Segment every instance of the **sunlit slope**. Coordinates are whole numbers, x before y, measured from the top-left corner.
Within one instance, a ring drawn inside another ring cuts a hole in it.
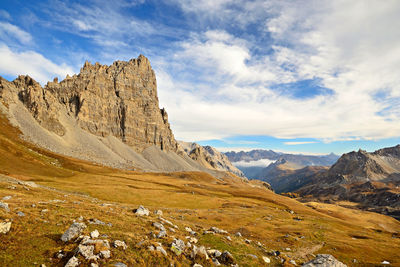
[[[182,255],[178,257],[168,250],[168,256],[148,251],[146,246],[137,246],[143,240],[150,243],[161,242],[167,250],[173,236],[184,239],[186,234],[184,229],[186,225],[198,232],[199,245],[231,252],[239,266],[263,266],[262,256],[268,256],[274,265],[280,264],[280,259],[267,255],[270,250],[282,252],[281,257],[288,263],[289,257],[299,263],[312,259],[314,254],[321,253],[331,254],[350,266],[378,265],[384,260],[391,262],[393,266],[400,265],[400,223],[392,218],[377,214],[353,210],[331,205],[315,203],[303,204],[289,198],[278,195],[262,187],[258,187],[229,176],[218,180],[207,173],[193,172],[163,174],[159,173],[142,173],[112,169],[61,156],[45,151],[19,139],[19,131],[10,126],[6,118],[0,117],[0,172],[6,176],[0,177],[0,198],[9,195],[13,197],[8,201],[11,211],[7,213],[0,209],[0,219],[13,219],[11,231],[5,235],[0,235],[0,266],[25,266],[33,263],[64,266],[67,258],[59,259],[54,256],[61,248],[71,255],[74,246],[64,244],[59,240],[61,235],[72,222],[80,216],[86,219],[94,218],[111,223],[112,227],[100,225],[89,225],[89,231],[97,229],[112,240],[118,239],[123,240],[129,245],[126,251],[112,250],[112,259],[101,261],[102,265],[121,261],[129,265],[167,265],[172,262],[179,266],[190,266],[195,262]],[[161,239],[152,239],[148,233],[155,230],[150,223],[157,220],[154,214],[145,219],[135,216],[131,210],[142,204],[151,210],[162,209],[164,217],[179,226],[178,232]],[[19,184],[12,190],[6,177],[12,177],[56,189],[27,188]],[[228,241],[224,235],[202,235],[201,231],[214,226],[228,231],[233,241]],[[18,217],[17,211],[25,212],[26,217]],[[206,260],[198,262],[205,266],[212,264]],[[236,237],[235,232],[240,232],[244,237]],[[113,203],[109,207],[103,203]],[[62,202],[51,202],[56,199]],[[249,245],[245,239],[251,240]]]

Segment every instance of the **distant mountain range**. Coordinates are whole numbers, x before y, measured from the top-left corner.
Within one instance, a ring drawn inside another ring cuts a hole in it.
[[[307,178],[322,170],[328,169],[328,167],[335,163],[339,156],[332,153],[328,155],[308,155],[281,153],[270,150],[263,150],[259,149],[246,152],[242,151],[238,152],[226,152],[225,154],[233,164],[243,172],[245,176],[251,179],[256,179],[268,182],[276,192],[287,192],[295,190],[306,184]]]
[[[305,202],[315,200],[327,202],[338,203],[337,201],[349,201],[358,203],[358,208],[385,214],[400,220],[400,144],[394,147],[384,148],[371,153],[361,150],[343,154],[340,158],[336,155],[332,154],[324,156],[310,156],[279,153],[271,150],[255,150],[248,152],[231,152],[225,153],[233,164],[243,171],[248,178],[261,180],[269,183],[277,193],[288,192],[297,192]]]

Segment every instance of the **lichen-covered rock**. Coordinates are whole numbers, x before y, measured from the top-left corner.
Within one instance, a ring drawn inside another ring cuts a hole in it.
[[[182,254],[186,247],[185,242],[179,239],[175,239],[172,243],[170,247],[171,251],[172,251],[178,256]]]
[[[312,260],[302,265],[302,266],[309,267],[346,267],[348,266],[344,264],[333,257],[332,255],[328,254],[318,254],[315,259]]]
[[[77,223],[75,222],[70,226],[62,236],[61,239],[62,241],[67,242],[76,237],[82,232],[82,230],[86,228],[86,225],[83,223]]]

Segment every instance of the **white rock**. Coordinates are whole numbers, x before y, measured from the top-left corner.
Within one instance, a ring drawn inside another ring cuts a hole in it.
[[[9,200],[13,197],[11,196],[6,196],[1,199],[3,200]]]
[[[304,264],[303,263],[303,267],[313,267],[318,266],[337,267],[346,267],[348,266],[344,264],[333,257],[332,255],[328,254],[318,254],[315,259],[312,260]]]
[[[207,261],[209,258],[209,257],[206,250],[204,246],[198,247],[194,245],[193,244],[193,248],[191,254],[191,258],[195,259],[198,254],[200,257],[204,257]]]
[[[154,221],[153,226],[162,231],[165,231],[165,228],[163,224],[156,222],[155,223]]]
[[[38,186],[36,183],[28,181],[19,181],[18,184],[31,187],[33,188],[37,188]]]
[[[167,232],[165,230],[161,230],[157,235],[157,238],[161,238],[167,236]]]
[[[265,256],[262,257],[265,263],[270,263],[271,262],[269,258]]]
[[[390,265],[390,262],[385,260],[380,263],[383,265]]]
[[[103,250],[105,251],[100,251],[101,256],[106,259],[110,258],[111,256],[111,254],[109,250]]]
[[[114,246],[114,247],[118,248],[119,247],[123,247],[121,248],[125,250],[126,248],[127,250],[127,246],[125,242],[124,241],[116,240],[115,240],[113,244]]]
[[[162,246],[157,246],[156,249],[156,251],[160,252],[165,256],[167,256],[167,252],[165,250]]]
[[[99,232],[97,229],[93,231],[90,233],[91,238],[98,238],[99,236]]]
[[[69,259],[69,260],[65,266],[66,267],[75,267],[79,265],[79,261],[74,255],[73,257]]]
[[[164,213],[160,210],[156,210],[154,213],[155,215],[162,216],[163,214]]]
[[[0,225],[0,233],[5,234],[9,232],[11,227],[11,224],[13,223],[9,222],[1,222]]]
[[[208,230],[218,234],[228,234],[228,232],[224,230],[220,229],[216,227],[212,227]]]
[[[148,216],[150,214],[149,210],[141,205],[133,212],[137,215],[140,216]]]
[[[103,247],[110,248],[110,245],[108,240],[102,240],[98,239],[96,240],[86,239],[89,237],[85,237],[81,242],[81,244],[86,245],[102,246]]]
[[[93,258],[94,254],[94,246],[88,245],[89,246],[83,245],[79,245],[78,248],[78,253],[80,253],[84,258],[88,260]]]

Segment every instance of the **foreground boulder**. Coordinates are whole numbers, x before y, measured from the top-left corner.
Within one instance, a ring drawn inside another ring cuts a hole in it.
[[[134,209],[134,213],[139,216],[149,216],[150,213],[149,210],[141,205],[135,210]]]
[[[312,260],[304,264],[303,265],[303,266],[308,267],[346,267],[348,266],[344,264],[333,257],[332,255],[328,254],[318,254],[315,259]]]
[[[76,237],[86,228],[86,225],[83,223],[77,223],[75,222],[70,226],[62,236],[61,239],[62,241],[67,242]]]
[[[73,257],[69,259],[69,260],[65,266],[66,267],[75,267],[79,265],[79,262],[78,257],[77,259],[74,255]]]
[[[0,225],[0,233],[5,234],[9,232],[11,227],[11,222],[1,222]]]

